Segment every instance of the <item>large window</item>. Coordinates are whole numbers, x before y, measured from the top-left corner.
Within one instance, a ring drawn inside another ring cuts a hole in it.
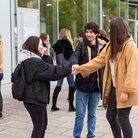
[[[111,0],[108,2],[105,0],[103,0],[103,29],[107,31],[105,32],[108,32],[110,21],[114,18],[119,16],[123,17],[126,21],[128,21],[131,31],[132,34],[134,38],[136,43],[138,44],[138,30],[137,32],[138,28],[138,0],[115,0],[117,1]]]
[[[38,0],[18,0],[18,7],[27,8],[39,9],[38,8]]]
[[[103,0],[103,6],[102,4],[103,8],[103,28],[107,33],[109,29],[109,27],[110,21],[114,18],[118,16],[119,16],[120,12],[119,1],[117,0],[111,0],[107,2],[107,0]]]
[[[83,30],[83,0],[60,0],[59,3],[59,30],[61,30],[63,28],[67,28],[71,30],[72,36],[75,41],[77,34]]]
[[[47,31],[50,35],[51,40],[50,40],[52,45],[58,38],[58,36],[60,29],[65,28],[67,28],[71,30],[71,33],[74,41],[74,45],[75,45],[76,39],[78,34],[82,31],[83,31],[84,24],[89,21],[96,21],[98,24],[98,11],[97,13],[98,1],[96,0],[41,0],[41,32]]]

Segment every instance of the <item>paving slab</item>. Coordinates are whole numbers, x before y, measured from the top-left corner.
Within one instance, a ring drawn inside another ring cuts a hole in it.
[[[0,119],[0,138],[30,138],[31,136],[32,126],[33,128],[32,123],[29,115],[22,103],[13,99],[11,93],[11,84],[3,84],[2,87],[2,93],[4,101],[4,106],[3,115],[4,115],[3,119]],[[73,138],[73,131],[75,116],[75,112],[68,112],[69,104],[67,100],[68,94],[68,89],[67,82],[65,81],[62,89],[59,95],[58,100],[57,106],[61,109],[60,110],[56,112],[51,112],[51,101],[47,108],[48,112],[48,127],[46,131],[45,138]],[[96,133],[95,131],[96,138],[113,138],[110,128],[110,127],[105,117],[106,112],[103,108],[103,110],[97,110],[97,122]],[[134,135],[133,138],[138,138],[138,106],[137,106],[132,109],[132,110],[130,118],[133,126]],[[82,133],[82,138],[86,138],[87,130],[87,116],[85,116],[84,125],[84,127]],[[51,85],[51,96],[52,96],[54,88],[56,84],[56,82],[52,82]]]

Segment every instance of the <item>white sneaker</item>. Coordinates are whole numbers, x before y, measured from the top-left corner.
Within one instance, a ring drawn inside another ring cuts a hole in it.
[[[104,110],[106,108],[104,106],[100,105],[97,107],[97,110]]]

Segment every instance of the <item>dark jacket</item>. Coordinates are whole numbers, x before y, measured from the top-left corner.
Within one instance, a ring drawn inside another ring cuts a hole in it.
[[[78,90],[80,90],[86,92],[93,92],[100,91],[101,87],[100,88],[101,82],[98,81],[101,80],[101,75],[100,71],[96,71],[98,72],[95,72],[89,75],[89,77],[85,78],[82,77],[81,74],[76,75],[75,84]],[[88,43],[83,43],[79,45],[78,45],[75,50],[70,59],[70,61],[72,65],[75,64],[80,64],[78,65],[84,64],[88,62],[88,51],[87,46],[88,48]],[[105,46],[107,44],[104,40],[98,39],[96,40],[96,44],[95,46],[91,46],[91,48],[92,58],[96,57],[99,53]]]
[[[53,60],[51,56],[47,55],[43,55],[42,58],[45,62],[50,64],[53,65]]]
[[[68,66],[54,66],[45,62],[40,58],[32,57],[33,58],[26,59],[24,62],[25,74],[27,83],[28,83],[25,93],[24,103],[30,103],[44,106],[49,103],[50,87],[50,81],[54,81],[65,77],[66,76],[70,74],[71,70]]]
[[[42,58],[45,62],[50,64],[53,65],[53,60],[51,56],[47,55],[43,55]],[[49,47],[43,42],[43,46],[47,48]],[[49,50],[49,49],[48,48],[48,50]]]
[[[56,55],[62,53],[63,53],[64,56],[66,60],[69,60],[73,52],[73,49],[71,43],[68,41],[63,39],[61,40],[57,40],[57,42],[52,46],[56,54]]]

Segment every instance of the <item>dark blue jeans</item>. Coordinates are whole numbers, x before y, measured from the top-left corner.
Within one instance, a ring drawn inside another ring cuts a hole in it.
[[[67,76],[66,77],[68,84],[69,88],[70,87],[74,86],[74,76],[71,74],[70,74]],[[64,78],[57,81],[57,86],[62,87],[63,82]]]
[[[122,138],[121,131],[123,132],[123,138],[132,138],[133,133],[131,125],[129,118],[130,113],[131,109],[131,107],[127,108],[117,109],[116,106],[116,89],[114,88],[112,88],[111,95],[110,94],[109,104],[108,104],[106,116],[112,130],[112,131],[114,138]]]
[[[0,73],[0,112],[2,112],[3,108],[3,100],[1,90],[1,81],[3,78],[3,73]]]

